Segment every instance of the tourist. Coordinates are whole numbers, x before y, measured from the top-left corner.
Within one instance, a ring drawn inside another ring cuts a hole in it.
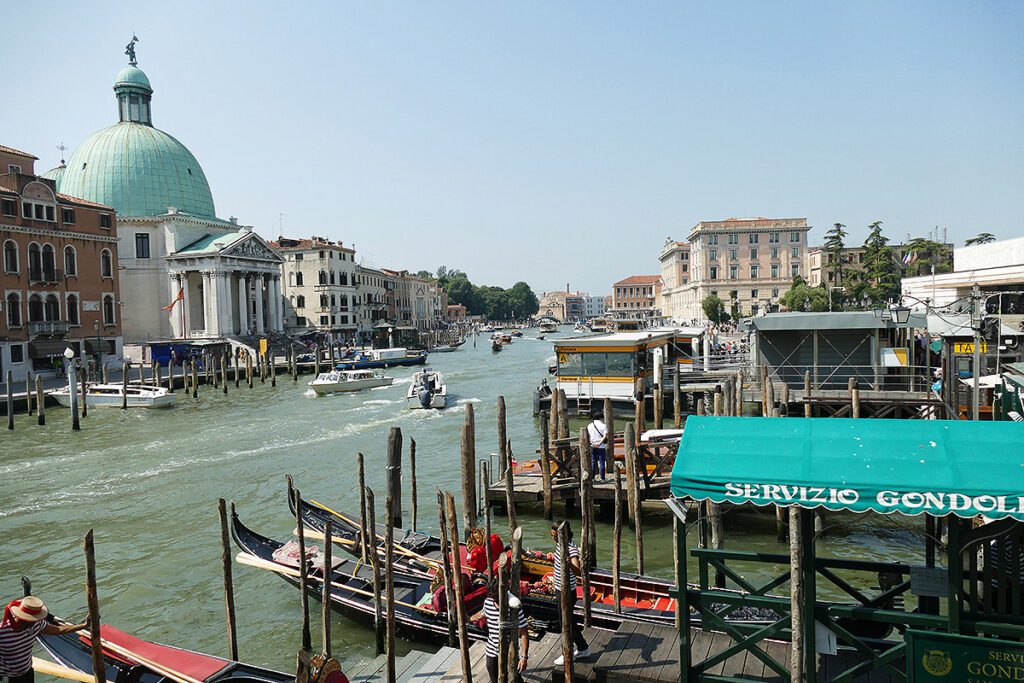
[[[35,640],[39,634],[58,635],[80,631],[87,627],[87,623],[77,624],[59,624],[47,622],[48,610],[39,598],[32,596],[27,596],[23,599],[11,601],[7,606],[0,622],[0,678],[6,677],[10,683],[33,683],[32,653]]]
[[[587,428],[589,440],[591,445],[591,473],[596,479],[599,475],[602,480],[606,480],[607,427],[603,420],[603,414],[600,410],[596,410],[591,413],[592,420]]]
[[[561,546],[559,539],[559,522],[552,523],[551,536],[555,543],[556,549],[554,555],[554,573],[553,577],[556,605],[561,605],[561,589],[563,572],[567,571],[569,609],[572,614],[577,599],[576,592],[576,576],[581,574],[580,554],[578,546],[573,542],[573,536],[569,521],[564,521],[568,537],[568,558],[563,558]],[[574,659],[586,657],[590,655],[589,645],[581,629],[576,628],[574,623],[562,624],[562,629],[567,628],[571,629],[574,646],[573,655]],[[559,656],[553,663],[557,666],[564,664],[564,656]]]
[[[488,584],[487,596],[482,607],[487,626],[486,661],[487,672],[491,683],[497,683],[499,676],[499,654],[501,638],[500,627],[500,611],[498,605],[498,596],[499,584],[496,577],[490,580]],[[520,600],[513,594],[509,592],[508,599],[509,617],[508,624],[517,623],[520,640],[518,671],[522,672],[526,670],[529,645],[529,636],[527,628],[527,621],[522,609]]]

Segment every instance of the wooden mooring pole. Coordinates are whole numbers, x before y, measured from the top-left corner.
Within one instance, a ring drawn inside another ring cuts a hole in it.
[[[321,586],[321,612],[322,634],[322,651],[327,659],[331,658],[331,586],[333,575],[333,523],[331,519],[327,519],[325,523],[324,536],[324,568],[323,572],[324,580]]]
[[[678,362],[674,364],[673,375],[673,427],[678,430],[681,426],[681,403],[680,380],[680,373]]]
[[[14,430],[14,412],[13,389],[13,374],[12,370],[8,369],[6,379],[6,407],[8,422],[8,430]]]
[[[27,414],[32,417],[33,411],[32,395],[33,391],[32,374],[30,370],[26,374],[26,381],[25,385],[26,401]]]
[[[457,619],[459,647],[461,656],[464,681],[472,683],[472,663],[470,659],[470,644],[467,632],[467,618],[465,610],[464,594],[461,577],[461,554],[458,550],[458,536],[455,501],[453,496],[449,493],[445,497],[449,539],[452,545],[452,572],[455,604],[455,611]],[[452,611],[452,603],[448,603],[449,616]]]
[[[552,481],[549,425],[549,413],[541,410],[540,417],[541,445],[540,449],[543,504],[543,512],[545,519],[551,520],[553,516],[553,504]]]
[[[451,548],[448,537],[447,515],[445,509],[445,498],[441,490],[437,488],[437,506],[442,562],[442,569],[444,581],[444,590],[448,620],[448,647],[456,647],[457,641],[457,630],[455,621],[452,617],[451,605],[453,604],[453,582]]]
[[[620,584],[621,562],[622,514],[622,503],[621,499],[622,491],[622,466],[613,459],[612,464],[614,471],[614,519],[612,576],[613,580],[613,601],[615,613],[621,613],[621,599]]]
[[[395,625],[394,570],[394,540],[395,500],[390,494],[386,501],[385,570],[385,596],[387,608],[386,619],[386,673],[388,683],[395,683],[396,679]]]
[[[417,485],[416,460],[416,442],[414,438],[410,437],[410,470],[411,492],[411,498],[410,502],[411,508],[411,528],[413,532],[417,531],[418,502]]]
[[[128,404],[128,386],[131,363],[125,362],[122,368],[122,403],[121,410],[127,410]]]
[[[296,526],[297,540],[299,547],[299,586],[301,597],[301,646],[304,651],[311,651],[310,613],[307,595],[308,585],[305,538],[305,532],[301,514],[301,507],[298,503],[301,499],[301,493],[296,487],[293,491],[296,502]],[[329,578],[324,581],[329,584]]]
[[[45,397],[43,389],[42,377],[36,374],[35,381],[36,402],[37,410],[37,425],[42,426],[46,425],[45,406]]]
[[[229,360],[226,351],[221,357],[220,364],[221,376],[221,380],[223,387],[223,394],[228,396],[228,370]]]
[[[809,370],[806,370],[804,377],[804,417],[812,417],[811,390],[811,374]]]
[[[375,540],[374,545],[370,546],[370,535],[367,529],[368,512],[367,507],[367,488],[365,482],[364,455],[360,452],[357,455],[358,478],[360,494],[360,542],[361,558],[363,563],[368,562],[368,552],[375,552]]]
[[[198,398],[198,370],[195,362],[191,362],[191,388],[192,398],[194,399]]]
[[[232,564],[232,555],[227,508],[227,504],[225,498],[220,498],[218,504],[219,515],[221,530],[221,553],[228,642],[228,659],[235,661],[239,659],[237,639],[235,607],[233,589]]]
[[[498,469],[503,478],[508,467],[507,437],[506,414],[506,405],[504,396],[498,396],[497,401],[497,425],[498,447]]]
[[[95,561],[94,536],[93,530],[91,528],[86,535],[83,548],[86,567],[86,594],[89,618],[89,626],[91,646],[92,664],[95,683],[104,683],[106,671],[101,633],[101,622],[98,598]]]
[[[368,520],[367,524],[372,540],[368,551],[372,567],[372,577],[374,601],[374,623],[376,650],[378,655],[385,654],[385,625],[383,619],[382,609],[380,561],[376,545],[375,501],[372,488],[366,487],[365,491]]]
[[[565,683],[574,683],[574,672],[573,641],[572,630],[574,626],[572,607],[569,594],[569,574],[571,570],[569,566],[568,533],[567,522],[562,522],[558,529],[559,554],[562,559],[562,565],[560,585],[558,586],[559,598],[560,619],[562,631],[562,651],[564,678]]]
[[[467,403],[465,420],[462,428],[460,445],[461,453],[461,460],[463,519],[464,531],[467,535],[477,524],[476,485],[477,479],[475,471],[475,457],[473,433],[473,403]],[[456,543],[458,539],[452,538],[452,544]]]
[[[395,527],[402,528],[401,485],[402,451],[402,443],[403,439],[401,429],[393,426],[389,431],[387,443],[386,486],[387,496],[394,499],[392,510],[393,517],[392,522]],[[373,526],[370,531],[373,532]]]
[[[592,546],[591,523],[590,519],[593,513],[589,498],[588,492],[592,484],[592,463],[590,455],[590,446],[587,428],[580,428],[579,439],[580,463],[580,485],[581,539],[581,579],[583,595],[583,605],[584,627],[590,627],[592,622],[590,587],[590,572],[594,555]]]
[[[492,578],[493,574],[493,564],[494,560],[490,540],[492,531],[491,520],[491,507],[485,495],[483,514],[484,519],[485,541],[484,545],[488,579]],[[480,464],[481,472],[481,477],[486,485],[485,492],[489,490],[490,474],[490,466],[487,460],[481,460]]]

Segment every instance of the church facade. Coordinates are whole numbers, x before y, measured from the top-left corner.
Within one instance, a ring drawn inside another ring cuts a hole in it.
[[[55,181],[58,191],[115,208],[119,227],[117,248],[121,285],[120,317],[126,344],[173,338],[212,338],[283,331],[280,278],[282,260],[252,228],[216,216],[212,193],[204,173],[194,155],[173,136],[153,126],[152,89],[148,76],[136,65],[133,42],[128,49],[130,63],[116,76],[114,87],[119,122],[92,135],[76,149],[69,159],[45,175]]]

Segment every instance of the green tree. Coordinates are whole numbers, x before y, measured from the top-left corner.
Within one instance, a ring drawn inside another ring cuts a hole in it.
[[[812,311],[817,312],[829,310],[829,291],[826,285],[819,287],[811,287],[799,277],[794,279],[794,286],[780,298],[780,303],[791,311]]]
[[[737,320],[740,318],[740,312],[738,298],[738,290],[730,290],[729,294],[730,306],[730,314],[732,319]]]
[[[512,315],[512,309],[509,296],[508,291],[499,287],[491,286],[483,286],[477,288],[478,293],[483,303],[484,309],[484,313],[489,320],[498,320],[502,321],[511,319]]]
[[[447,281],[444,287],[449,299],[449,303],[454,304],[458,304],[466,306],[468,313],[472,315],[479,315],[485,313],[485,307],[476,287],[466,278],[464,274],[459,273],[459,275]]]
[[[948,245],[923,237],[918,237],[911,240],[904,251],[911,255],[911,262],[904,267],[903,277],[911,277],[931,274],[934,265],[936,274],[952,272],[952,253]]]
[[[516,318],[522,318],[534,315],[539,311],[539,300],[527,283],[520,281],[514,284],[512,288],[508,290],[509,302],[513,313]]]
[[[720,323],[729,319],[729,315],[725,313],[725,308],[723,300],[716,295],[711,294],[705,297],[702,301],[702,309],[707,319],[715,323]]]
[[[827,256],[833,277],[833,282],[834,286],[844,286],[844,281],[843,274],[844,252],[845,245],[844,241],[848,234],[845,229],[845,225],[837,222],[833,226],[825,235],[825,241],[823,245],[824,251]]]
[[[969,246],[989,243],[993,242],[997,239],[992,233],[986,232],[981,232],[975,237],[965,240],[964,246]]]
[[[864,243],[863,270],[859,278],[859,285],[855,288],[854,297],[858,302],[865,301],[869,307],[874,308],[899,296],[900,292],[900,272],[892,248],[888,246],[889,239],[883,235],[880,220],[869,225],[869,234]]]
[[[415,275],[420,278],[431,281],[436,281],[433,275],[430,271],[424,270],[419,270]]]

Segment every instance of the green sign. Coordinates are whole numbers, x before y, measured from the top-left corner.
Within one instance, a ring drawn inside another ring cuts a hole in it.
[[[1018,683],[1024,680],[1024,643],[942,633],[908,630],[906,634],[908,683]]]

